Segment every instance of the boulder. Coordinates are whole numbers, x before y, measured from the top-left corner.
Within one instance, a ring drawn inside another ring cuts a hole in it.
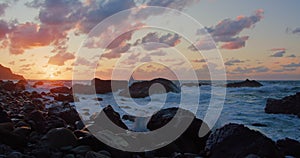
[[[54,95],[54,100],[58,101],[67,102],[73,102],[78,101],[78,98],[75,97],[74,99],[74,96],[70,94],[68,95],[59,94],[55,96]]]
[[[178,108],[170,108],[168,109],[164,109],[159,111],[152,116],[147,125],[147,128],[152,131],[160,128],[164,126],[168,123],[173,119],[175,119],[176,126],[174,126],[172,130],[180,129],[184,123],[185,123],[187,118],[192,119],[191,123],[188,127],[175,141],[168,145],[154,152],[157,154],[154,156],[169,156],[175,152],[186,153],[192,153],[197,154],[204,149],[206,141],[207,140],[210,133],[210,129],[209,129],[208,125],[201,120],[195,117],[195,115],[191,112],[190,111]],[[198,135],[200,128],[203,124],[203,126],[207,132],[203,137],[199,137]],[[175,115],[179,117],[174,118]]]
[[[119,114],[115,111],[114,110],[111,105],[109,105],[103,109],[100,113],[100,114],[97,115],[95,119],[95,126],[96,126],[100,124],[104,124],[102,123],[104,119],[103,118],[103,117],[107,117],[114,123],[121,128],[126,129],[128,129],[128,127],[123,123]]]
[[[49,146],[55,148],[59,148],[69,146],[75,146],[77,141],[77,139],[76,137],[71,130],[64,128],[55,128],[51,130],[44,136],[45,141],[47,142]]]
[[[226,125],[212,133],[207,140],[205,149],[208,157],[213,158],[220,158],[218,157],[229,158],[234,157],[238,158],[242,158],[246,157],[250,155],[256,155],[259,157],[266,157],[279,158],[283,157],[279,150],[273,141],[257,131],[251,130],[243,125],[239,124],[231,124]]]
[[[72,86],[72,91],[73,89],[74,93],[79,94],[91,94],[95,93],[95,91],[94,87],[93,87],[89,85],[75,84]]]
[[[12,122],[11,121],[11,120],[9,116],[5,110],[4,112],[4,110],[0,105],[0,123]]]
[[[110,93],[110,92],[118,90],[126,87],[127,86],[127,82],[125,81],[117,81],[107,80],[103,80],[96,78],[95,78],[91,81],[91,85],[94,89],[95,87],[95,90],[97,94],[101,94]],[[115,87],[112,87],[113,86]]]
[[[300,116],[300,92],[299,92],[294,95],[288,96],[281,99],[270,99],[272,98],[267,99],[266,107],[265,108],[265,112],[267,113],[280,114],[278,113],[285,114],[291,114],[298,115],[299,118]]]
[[[13,127],[14,126],[10,123],[4,123],[0,124],[0,144],[5,144],[13,148],[20,149],[24,148],[26,146],[27,142],[26,138],[23,137],[13,133],[12,131]]]
[[[130,96],[134,98],[142,98],[147,97],[152,94],[158,94],[172,92],[176,93],[180,93],[181,89],[175,84],[171,81],[166,79],[161,78],[157,78],[150,81],[146,81],[136,82],[132,84],[129,88],[129,93],[131,94],[128,94],[126,90],[121,91],[120,95],[130,97]],[[149,93],[150,90],[150,95]]]
[[[57,87],[55,88],[50,89],[50,92],[53,93],[70,94],[72,93],[72,90],[70,88],[66,87]]]
[[[225,86],[232,88],[245,87],[259,87],[263,86],[262,84],[254,80],[252,80],[246,79],[245,81],[233,83],[229,83]]]
[[[300,157],[300,142],[297,141],[289,138],[284,138],[286,139],[278,140],[276,143],[282,153],[286,156]]]

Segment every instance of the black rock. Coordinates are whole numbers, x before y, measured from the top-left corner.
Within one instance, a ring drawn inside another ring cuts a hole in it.
[[[261,127],[267,127],[267,125],[266,124],[258,123],[255,123],[251,124],[252,126]]]
[[[72,90],[70,88],[66,87],[58,87],[50,89],[50,92],[53,93],[58,93],[67,94],[71,94],[72,92]]]
[[[95,78],[91,81],[91,85],[95,90],[97,94],[101,94],[110,93],[110,92],[125,88],[127,86],[127,82],[125,81],[117,81],[107,80],[103,80],[96,78]]]
[[[27,119],[28,121],[31,125],[32,129],[39,132],[43,132],[45,128],[46,122],[44,121],[46,121],[44,116],[42,112],[38,110],[36,110],[32,111],[28,116]]]
[[[3,108],[0,106],[0,123],[11,122],[12,122],[8,114],[7,115],[7,111],[6,113]]]
[[[130,96],[134,98],[142,98],[147,97],[152,94],[158,94],[172,92],[176,93],[180,93],[181,89],[175,84],[171,81],[166,79],[161,78],[157,78],[150,81],[145,81],[133,83],[129,88],[129,93],[131,94],[128,94],[126,90],[121,91],[120,95],[130,97]],[[151,89],[151,92],[149,88],[152,87]],[[151,86],[156,86],[158,87],[153,87]],[[150,92],[150,94],[149,95],[149,90]]]
[[[252,80],[246,79],[245,81],[233,83],[229,83],[225,86],[232,88],[245,87],[259,87],[263,86],[262,84],[254,80]]]
[[[77,98],[70,94],[68,95],[58,94],[58,95],[54,97],[54,100],[58,101],[67,102],[73,102],[78,101],[78,98]]]
[[[217,158],[221,157],[225,158],[229,158],[233,157],[238,158],[243,158],[250,155],[256,155],[260,157],[266,157],[279,158],[283,157],[279,150],[273,141],[257,131],[251,130],[243,125],[237,124],[228,124],[212,133],[209,137],[207,141],[206,146],[207,156],[211,158]]]
[[[272,98],[267,99],[267,103],[265,108],[265,112],[267,113],[280,114],[278,113],[285,114],[292,114],[300,116],[300,92],[299,92],[294,95],[288,96],[281,99],[270,99]]]
[[[76,137],[71,130],[69,130],[65,128],[57,128],[50,130],[45,136],[44,138],[47,144],[51,147],[55,148],[59,148],[69,146],[75,146],[77,142],[77,138]]]
[[[122,121],[120,115],[116,112],[114,110],[111,105],[109,105],[103,109],[100,114],[97,115],[95,119],[95,126],[103,124],[103,122],[104,118],[102,117],[107,117],[114,123],[121,128],[125,129],[129,129],[128,128]]]
[[[153,115],[147,125],[147,128],[152,131],[160,128],[164,126],[168,123],[173,119],[174,119],[175,123],[176,126],[172,127],[173,129],[171,130],[181,129],[183,124],[185,124],[187,120],[188,119],[192,120],[191,124],[188,127],[175,141],[168,145],[154,152],[157,154],[154,156],[169,156],[175,152],[186,153],[192,153],[197,154],[204,149],[206,141],[210,133],[210,130],[206,123],[205,123],[201,120],[195,117],[195,115],[189,111],[177,108],[170,108],[168,109],[164,109],[160,111]],[[200,128],[203,125],[207,133],[202,137],[199,137],[198,135]],[[176,113],[178,117],[174,117]]]
[[[7,145],[13,148],[17,149],[21,149],[25,147],[27,143],[27,142],[26,138],[23,137],[13,133],[12,131],[6,129],[8,128],[2,125],[0,127],[0,144],[2,143]]]
[[[289,156],[300,157],[300,142],[297,141],[289,138],[285,138],[287,139],[278,140],[276,143],[280,150],[285,156]]]

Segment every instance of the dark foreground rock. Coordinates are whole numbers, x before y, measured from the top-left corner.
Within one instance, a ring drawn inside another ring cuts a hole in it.
[[[58,87],[50,89],[50,92],[53,93],[58,93],[67,94],[71,94],[72,92],[72,90],[70,88],[66,87]]]
[[[283,157],[279,150],[273,141],[257,131],[251,130],[243,125],[237,124],[228,124],[223,127],[217,130],[210,135],[206,143],[206,147],[205,148],[207,152],[207,156],[211,158],[220,158],[218,157],[227,158],[233,158],[231,157],[239,158],[243,158],[249,156],[266,157],[279,158]]]
[[[233,83],[229,83],[225,86],[232,88],[245,87],[259,87],[263,86],[262,84],[254,80],[252,80],[246,79],[245,81]]]
[[[160,111],[153,115],[147,125],[147,128],[152,131],[160,128],[164,126],[169,123],[173,118],[174,120],[175,126],[171,127],[174,129],[172,131],[177,129],[177,130],[182,128],[182,125],[186,123],[187,119],[191,119],[192,121],[191,123],[185,131],[173,142],[165,147],[162,148],[155,151],[155,156],[170,156],[174,153],[176,152],[181,153],[192,153],[197,154],[204,149],[206,141],[210,133],[210,130],[206,123],[205,123],[201,120],[196,118],[193,113],[189,112],[189,111],[177,108],[170,108],[168,109],[164,109]],[[205,128],[202,128],[208,132],[203,137],[199,137],[198,134],[199,130],[202,125]]]
[[[297,141],[289,138],[285,138],[287,139],[278,140],[276,143],[280,150],[285,156],[289,156],[300,157],[300,142]]]
[[[128,92],[125,90],[121,91],[120,95],[125,96],[130,96],[134,98],[142,98],[147,97],[152,94],[158,94],[172,92],[176,93],[180,93],[181,89],[175,84],[171,81],[166,79],[161,78],[157,78],[150,81],[145,81],[133,83],[129,88],[129,95]]]
[[[280,114],[293,114],[298,116],[299,118],[300,116],[300,92],[299,92],[294,95],[288,96],[281,99],[273,99],[269,98],[267,101],[265,109],[266,114],[267,113]]]

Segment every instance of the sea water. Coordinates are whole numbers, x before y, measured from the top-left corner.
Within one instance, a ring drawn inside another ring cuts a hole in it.
[[[252,129],[257,130],[274,140],[283,139],[287,137],[300,141],[300,118],[294,115],[280,114],[266,114],[264,110],[267,98],[273,98],[278,99],[300,92],[300,81],[260,81],[263,85],[262,87],[254,88],[226,88],[226,95],[220,116],[217,116],[217,121],[212,128],[218,128],[228,123],[238,123],[243,124]],[[162,94],[155,94],[150,97],[134,99],[118,96],[119,91],[114,93],[91,95],[77,95],[81,101],[75,104],[77,110],[81,115],[84,120],[89,120],[92,116],[98,114],[106,105],[111,105],[122,116],[125,114],[144,116],[150,116],[162,108],[176,107],[180,106],[181,94],[172,93],[162,96]],[[204,85],[200,87],[194,86],[190,87],[184,86],[181,87],[185,94],[185,102],[184,108],[194,113],[198,118],[202,119],[205,117],[207,110],[210,105],[212,88],[215,86],[223,86],[216,84],[214,85]],[[29,87],[30,91],[47,92],[49,89],[59,85],[71,86],[71,81],[44,81],[45,84],[36,88]],[[139,128],[145,128],[146,120],[148,119],[140,119],[139,122],[132,122],[127,120],[123,120],[128,127],[139,132]],[[199,99],[199,103],[196,106],[194,101],[189,104],[188,100],[194,100],[195,96]],[[263,127],[256,127],[251,124],[258,123],[267,125]],[[97,97],[103,99],[103,101],[95,101]],[[36,81],[30,81],[31,85]],[[197,93],[200,89],[200,95]],[[141,129],[142,131],[146,129]]]

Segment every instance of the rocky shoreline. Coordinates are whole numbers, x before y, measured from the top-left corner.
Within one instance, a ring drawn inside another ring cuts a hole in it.
[[[75,108],[68,103],[76,100],[72,95],[70,88],[60,88],[52,89],[52,92],[28,92],[25,88],[27,83],[24,79],[16,83],[9,81],[0,81],[0,157],[17,158],[32,158],[36,157],[47,158],[98,158],[121,157],[127,158],[150,157],[167,157],[182,158],[205,157],[261,157],[272,157],[272,158],[288,156],[300,157],[300,142],[287,138],[275,142],[261,133],[250,129],[240,124],[228,124],[216,130],[212,130],[203,137],[199,138],[198,135],[199,128],[203,125],[207,125],[203,121],[195,117],[191,112],[176,108],[163,109],[151,117],[146,127],[151,131],[160,128],[169,122],[178,111],[180,114],[181,118],[192,117],[193,121],[186,131],[172,143],[160,149],[154,151],[142,153],[132,153],[120,151],[112,148],[101,142],[90,133],[81,120]],[[102,110],[108,117],[113,122],[121,128],[128,130],[128,128],[123,122],[119,115],[110,105]],[[95,117],[95,121],[101,121],[102,117]],[[183,120],[178,119],[178,124]],[[128,116],[129,119],[133,120],[135,119]]]

